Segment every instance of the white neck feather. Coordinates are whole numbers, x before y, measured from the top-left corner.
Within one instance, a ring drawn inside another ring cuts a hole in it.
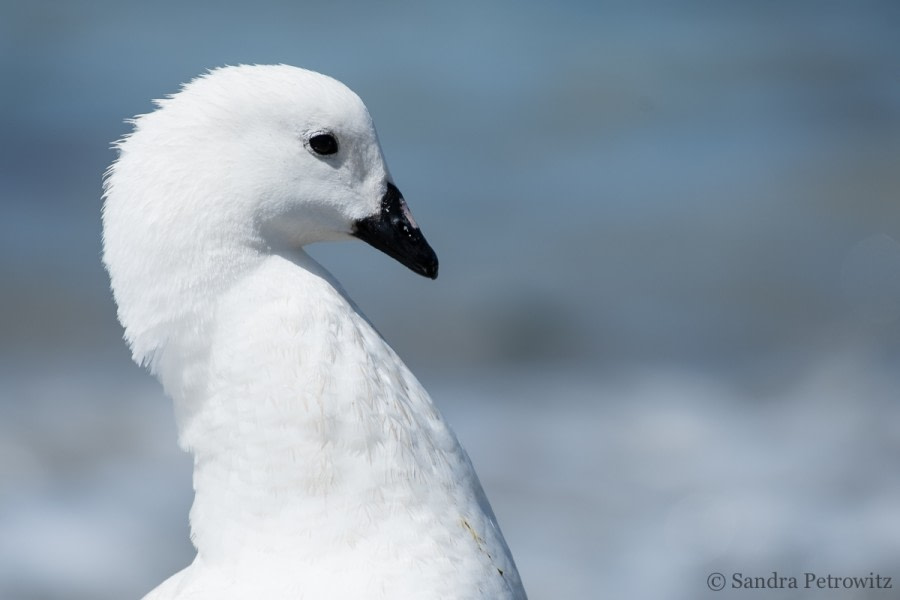
[[[276,255],[261,259],[209,306],[216,326],[190,327],[169,338],[153,367],[176,404],[181,444],[195,455],[195,502],[191,515],[193,538],[203,557],[235,557],[251,548],[284,554],[299,539],[303,548],[318,548],[309,538],[319,538],[322,543],[365,536],[374,514],[381,521],[398,508],[429,501],[420,491],[432,487],[435,495],[459,487],[458,476],[466,461],[456,441],[416,379],[340,291],[327,273],[302,251],[288,258]],[[339,519],[328,518],[344,512],[352,516]]]

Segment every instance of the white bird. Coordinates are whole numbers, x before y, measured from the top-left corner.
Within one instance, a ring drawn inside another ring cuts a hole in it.
[[[519,574],[469,459],[423,387],[332,278],[302,247],[324,240],[362,239],[422,275],[436,278],[438,263],[387,169],[369,112],[356,94],[334,79],[303,69],[280,65],[225,67],[202,75],[134,121],[134,130],[117,144],[119,155],[105,176],[103,213],[104,259],[133,360],[150,368],[175,402],[180,446],[194,454],[194,501],[190,517],[196,560],[146,596],[145,600],[526,599]]]

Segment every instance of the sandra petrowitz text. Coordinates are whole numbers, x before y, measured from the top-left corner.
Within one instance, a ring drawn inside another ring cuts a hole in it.
[[[872,572],[865,575],[848,575],[822,574],[810,572],[805,572],[798,576],[785,575],[773,570],[770,574],[760,576],[738,572],[731,573],[730,577],[718,572],[711,573],[707,580],[708,587],[714,591],[720,591],[726,588],[735,589],[827,589],[839,590],[862,589],[881,589],[888,590],[893,589],[892,577]]]

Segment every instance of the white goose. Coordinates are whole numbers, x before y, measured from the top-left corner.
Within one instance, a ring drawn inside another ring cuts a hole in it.
[[[103,212],[104,260],[134,361],[148,366],[175,402],[181,446],[194,454],[195,499],[190,516],[195,561],[146,596],[147,600],[522,599],[526,597],[515,565],[468,457],[418,381],[347,297],[335,280],[302,250],[307,243],[358,237],[421,274],[435,279],[438,263],[388,173],[370,116],[361,100],[339,81],[305,70],[282,65],[225,67],[199,77],[134,121],[134,131],[118,143],[119,156],[106,174]]]

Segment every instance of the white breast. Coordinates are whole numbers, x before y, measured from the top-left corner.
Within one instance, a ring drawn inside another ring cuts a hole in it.
[[[514,565],[468,459],[422,387],[396,355],[315,263],[301,253],[294,262],[274,255],[224,295],[213,322],[202,398],[188,399],[195,408],[182,422],[182,441],[196,454],[195,483],[197,497],[190,517],[199,559],[147,598],[331,598],[524,598]]]

